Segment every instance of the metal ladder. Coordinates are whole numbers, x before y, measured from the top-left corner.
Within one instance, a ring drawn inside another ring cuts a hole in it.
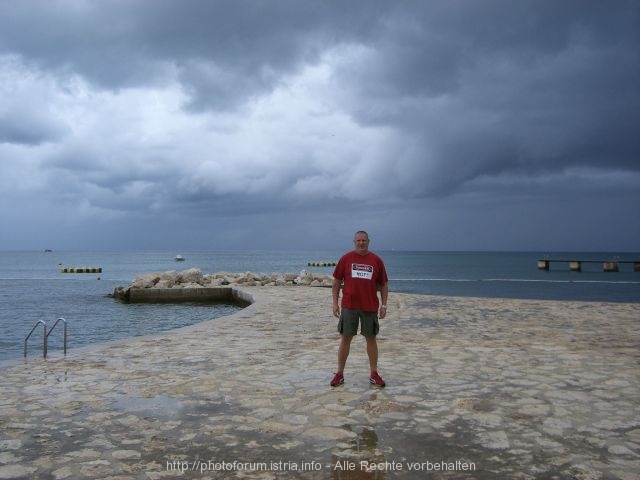
[[[39,325],[43,325],[43,358],[47,358],[47,350],[48,338],[51,333],[55,328],[60,321],[62,321],[64,325],[64,355],[68,354],[67,353],[67,322],[64,318],[60,317],[55,322],[51,328],[47,332],[47,322],[40,320],[38,320],[33,327],[30,332],[26,337],[24,341],[24,357],[27,358],[27,344],[28,340],[34,332]]]

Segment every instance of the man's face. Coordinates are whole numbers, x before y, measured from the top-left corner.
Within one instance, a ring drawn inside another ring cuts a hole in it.
[[[357,234],[354,238],[355,251],[360,254],[366,254],[368,250],[369,240],[367,235],[363,234]]]

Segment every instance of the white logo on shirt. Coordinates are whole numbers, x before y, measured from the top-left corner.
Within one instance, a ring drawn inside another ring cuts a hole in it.
[[[373,266],[370,265],[353,263],[351,268],[352,278],[358,278],[363,279],[372,280],[373,272]]]

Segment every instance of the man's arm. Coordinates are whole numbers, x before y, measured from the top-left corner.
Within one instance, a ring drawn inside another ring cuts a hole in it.
[[[379,288],[381,300],[381,304],[379,314],[379,318],[384,318],[386,315],[387,310],[388,288],[388,283],[384,283],[386,284],[380,286]]]
[[[339,301],[339,295],[341,283],[341,280],[337,279],[334,276],[332,283],[332,288],[333,310],[333,315],[338,318],[340,314]]]

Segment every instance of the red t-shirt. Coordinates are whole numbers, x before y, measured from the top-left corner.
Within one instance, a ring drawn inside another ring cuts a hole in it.
[[[386,270],[382,259],[372,252],[362,255],[352,250],[341,257],[333,273],[333,277],[344,282],[343,289],[342,304],[343,308],[359,309],[368,312],[377,312],[379,304],[377,292],[379,286],[385,285],[388,281]]]

